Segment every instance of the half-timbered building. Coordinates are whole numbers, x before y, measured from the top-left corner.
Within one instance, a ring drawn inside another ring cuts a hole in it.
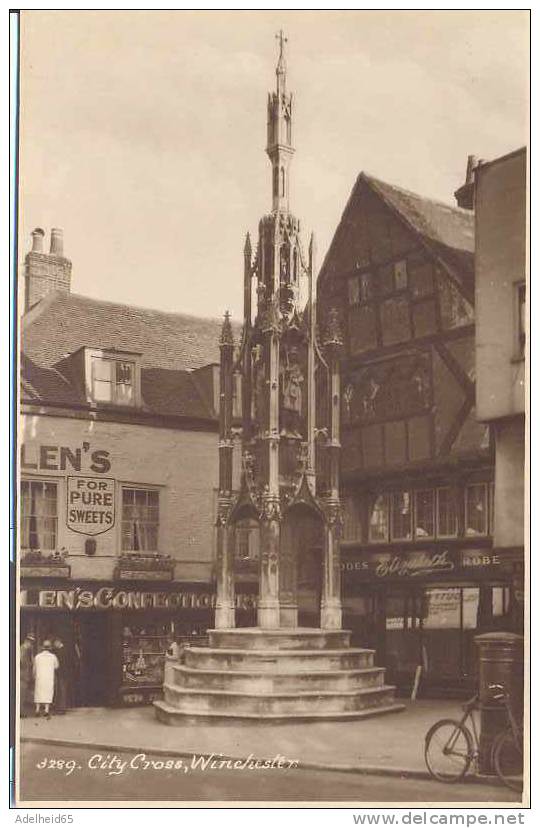
[[[322,266],[318,282],[318,312],[333,305],[339,309],[346,339],[342,362],[342,434],[341,471],[344,523],[340,557],[343,574],[344,625],[352,628],[356,642],[377,648],[377,662],[387,667],[389,679],[410,690],[419,674],[426,692],[473,686],[477,667],[474,637],[478,632],[511,627],[514,610],[511,574],[492,549],[494,459],[488,426],[477,421],[475,407],[474,268],[474,212],[430,200],[360,173]]]

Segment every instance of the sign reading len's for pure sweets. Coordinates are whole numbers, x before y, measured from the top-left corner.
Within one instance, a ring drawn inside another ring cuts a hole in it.
[[[110,478],[82,477],[67,476],[67,526],[73,531],[87,535],[96,535],[108,531],[115,523],[115,480]]]

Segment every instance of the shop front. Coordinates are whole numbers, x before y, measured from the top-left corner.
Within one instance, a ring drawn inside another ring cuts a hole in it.
[[[21,587],[21,637],[33,632],[38,646],[46,639],[63,642],[69,706],[106,706],[146,704],[160,697],[166,652],[173,640],[188,646],[205,642],[207,629],[214,625],[215,592],[212,584],[181,584],[153,585],[82,582],[73,583],[41,582],[23,579]],[[256,597],[245,592],[237,595],[238,618],[251,614]]]
[[[342,552],[344,625],[353,631],[352,642],[358,646],[373,647],[377,652],[376,661],[387,669],[387,680],[397,685],[401,693],[410,695],[416,679],[420,678],[420,694],[426,696],[471,694],[476,688],[478,672],[478,655],[474,641],[476,634],[491,631],[521,631],[523,614],[523,562],[518,555],[496,554],[489,547],[454,549],[439,546],[413,551],[393,550],[357,552]]]

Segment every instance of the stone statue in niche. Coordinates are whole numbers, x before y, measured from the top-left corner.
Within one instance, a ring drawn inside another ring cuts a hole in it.
[[[300,437],[300,420],[302,412],[302,392],[304,377],[300,365],[298,352],[296,348],[292,348],[289,350],[285,351],[285,361],[282,367],[282,390],[283,424],[285,432],[291,436]]]
[[[352,422],[352,410],[351,408],[354,395],[354,386],[350,383],[348,383],[345,388],[343,394],[343,412],[344,420],[347,424]]]
[[[377,383],[373,377],[370,377],[364,390],[362,401],[363,413],[365,417],[369,419],[375,415],[375,401],[381,385]]]
[[[288,243],[282,245],[280,253],[280,279],[282,284],[289,284],[290,280],[290,248]]]
[[[252,416],[256,422],[261,431],[264,425],[265,407],[265,381],[264,366],[262,358],[262,346],[257,344],[253,350],[252,371],[253,381]]]

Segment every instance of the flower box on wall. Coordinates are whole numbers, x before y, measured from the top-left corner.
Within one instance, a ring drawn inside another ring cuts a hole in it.
[[[70,578],[71,574],[71,567],[66,563],[65,554],[56,552],[46,554],[38,550],[30,550],[22,553],[20,564],[20,573],[22,577],[59,578]]]
[[[174,575],[174,560],[169,556],[146,555],[136,554],[126,554],[120,556],[115,570],[115,578],[121,580],[126,580],[135,581],[139,580],[168,581],[172,580]]]

